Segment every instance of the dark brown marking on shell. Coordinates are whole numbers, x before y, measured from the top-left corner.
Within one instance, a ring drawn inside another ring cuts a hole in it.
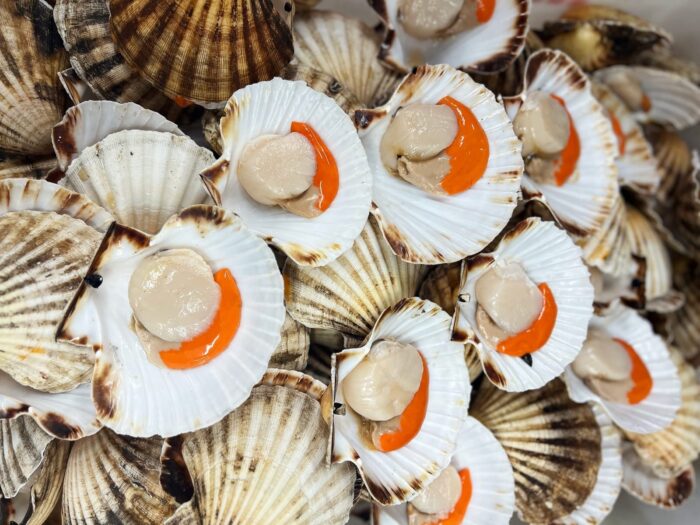
[[[503,240],[506,241],[516,238],[530,229],[536,227],[539,221],[531,219],[526,219],[518,223],[513,227],[504,235]]]
[[[58,158],[64,160],[69,161],[73,155],[77,154],[77,150],[74,133],[78,120],[81,116],[80,111],[69,111],[64,118],[64,120],[55,125],[52,131],[52,139],[55,151]],[[66,164],[62,169],[67,169],[68,165]]]
[[[174,497],[177,502],[181,504],[192,499],[194,492],[194,486],[182,452],[183,444],[183,436],[174,436],[166,440],[164,444],[161,456],[161,466],[160,483],[165,492]]]
[[[291,244],[287,246],[286,252],[297,264],[306,265],[314,265],[323,258],[323,254],[319,252],[307,251],[300,246],[295,244]]]
[[[459,328],[455,327],[453,330],[452,337],[452,341],[464,343],[468,340],[468,336],[467,332]]]
[[[491,382],[496,385],[500,387],[504,387],[507,383],[507,381],[503,375],[498,371],[490,361],[486,360],[483,363],[483,368],[484,372]]]
[[[102,419],[109,420],[115,416],[116,412],[115,400],[113,399],[113,395],[116,385],[116,376],[112,373],[111,364],[104,363],[96,367],[93,377],[92,395],[97,415]]]
[[[28,412],[30,407],[25,404],[17,404],[19,405],[7,407],[3,409],[0,409],[0,418],[5,419],[12,419],[20,415]]]
[[[581,238],[587,237],[592,231],[588,230],[570,222],[563,220],[560,217],[559,221],[564,229],[565,229],[574,236]]]
[[[181,221],[186,222],[190,221],[196,224],[204,223],[210,225],[221,226],[227,224],[231,221],[231,217],[224,209],[215,206],[201,205],[193,205],[180,212],[178,216]]]
[[[407,244],[404,240],[401,234],[395,226],[390,224],[382,224],[382,229],[385,239],[391,247],[395,254],[397,254],[402,260],[409,261],[414,260],[415,258]]]
[[[584,72],[563,52],[549,49],[545,49],[533,53],[528,60],[525,74],[526,86],[530,84],[534,80],[542,66],[547,63],[553,63],[557,69],[567,70],[567,82],[574,90],[581,90],[588,86],[589,81]]]
[[[37,0],[16,0],[15,3],[18,13],[32,21],[33,37],[37,43],[39,51],[44,55],[48,57],[52,56],[58,51],[63,50],[63,43],[54,23],[53,17],[53,13],[50,7]]]
[[[402,488],[396,487],[391,491],[382,485],[375,482],[367,476],[364,480],[367,488],[372,497],[384,505],[390,504],[394,501],[402,501],[410,496],[410,492]]]
[[[487,266],[495,262],[495,257],[491,255],[485,254],[479,254],[466,260],[467,270],[470,271],[477,269],[483,266]]]
[[[635,309],[644,309],[646,306],[646,271],[647,265],[646,258],[632,253],[632,258],[637,265],[637,269],[631,283],[631,289],[634,294],[634,297],[625,297],[621,299],[623,303]]]
[[[46,181],[54,183],[59,183],[65,176],[65,172],[56,167],[48,172],[46,176]]]
[[[671,502],[673,507],[680,505],[692,495],[694,487],[693,475],[691,470],[692,466],[690,468],[683,471],[669,483],[666,498],[665,498],[667,502]]]
[[[51,434],[61,439],[67,439],[72,440],[77,439],[83,436],[83,432],[79,427],[69,424],[61,415],[53,413],[47,413],[38,418],[38,420],[42,427]]]
[[[359,130],[367,129],[372,123],[376,118],[380,118],[385,115],[385,112],[371,109],[360,109],[356,110],[353,116],[353,120],[355,127]]]

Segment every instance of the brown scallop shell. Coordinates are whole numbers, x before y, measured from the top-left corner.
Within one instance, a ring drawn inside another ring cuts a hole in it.
[[[1,449],[0,464],[0,495],[4,498],[12,498],[25,485],[32,475],[40,466],[44,458],[46,449],[53,439],[50,435],[43,431],[31,417],[23,415],[14,419],[0,419],[0,445]]]
[[[647,134],[652,146],[657,165],[662,177],[656,196],[662,203],[671,202],[678,188],[679,180],[687,174],[693,171],[693,155],[689,146],[677,132],[659,127],[647,127]]]
[[[673,335],[674,345],[686,359],[696,368],[700,368],[700,271],[694,264],[688,269],[675,269],[675,277],[677,285],[684,295],[686,300],[684,305],[669,317],[670,331]]]
[[[272,355],[268,366],[272,368],[295,370],[302,370],[306,368],[309,355],[309,345],[310,341],[308,329],[294,319],[286,312],[284,323],[282,326],[281,339],[279,344]]]
[[[0,180],[12,178],[41,179],[46,178],[49,172],[57,166],[56,158],[52,155],[44,157],[6,156],[0,155]]]

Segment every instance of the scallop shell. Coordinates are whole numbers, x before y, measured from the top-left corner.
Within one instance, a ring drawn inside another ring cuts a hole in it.
[[[646,123],[651,122],[673,127],[679,130],[693,126],[700,121],[700,88],[680,75],[670,72],[642,66],[614,66],[595,72],[594,78],[604,83],[608,77],[620,71],[624,71],[636,78],[641,85],[643,91],[651,101],[651,109],[647,112],[640,111],[634,113],[634,117],[640,122]]]
[[[644,52],[635,54],[634,63],[640,65],[670,71],[681,75],[689,80],[696,85],[700,85],[700,66],[694,61],[675,55],[669,46],[658,45],[653,48]]]
[[[65,475],[62,505],[63,521],[74,525],[85,524],[114,523],[140,525],[159,525],[175,512],[176,501],[162,489],[160,483],[160,455],[163,442],[161,438],[138,439],[120,436],[106,428],[98,433],[75,443],[69,457]]]
[[[379,41],[372,29],[359,20],[336,13],[323,11],[313,11],[296,15],[294,22],[294,36],[295,58],[299,63],[323,72],[336,79],[356,96],[359,101],[369,107],[382,103],[386,100],[400,80],[400,75],[390,70],[379,61],[380,46]]]
[[[667,479],[676,476],[689,464],[696,460],[700,452],[700,382],[696,377],[694,368],[686,362],[677,350],[672,350],[671,356],[678,371],[681,383],[681,405],[672,423],[666,429],[650,434],[641,434],[627,433],[627,437],[632,443],[636,452],[644,464],[650,467],[657,476]]]
[[[13,498],[17,493],[28,481],[33,474],[40,466],[45,456],[47,447],[53,439],[50,435],[43,431],[31,417],[21,416],[10,420],[4,419],[0,420],[0,445],[2,452],[0,459],[0,495],[5,498]]]
[[[628,235],[628,227],[627,212],[624,200],[620,197],[615,200],[609,215],[605,219],[601,227],[581,244],[584,261],[590,266],[594,266],[603,272],[615,276],[626,276],[633,265],[631,244]]]
[[[216,204],[235,211],[250,229],[284,252],[295,262],[303,265],[322,266],[334,260],[350,247],[359,234],[368,216],[372,190],[371,175],[362,146],[350,119],[334,101],[300,81],[292,82],[277,78],[271,81],[257,83],[234,93],[226,107],[226,115],[221,121],[224,149],[223,156],[202,175]],[[318,133],[334,157],[338,168],[340,183],[338,193],[327,210],[317,217],[310,219],[295,215],[277,206],[272,207],[259,204],[247,195],[238,182],[237,171],[243,149],[249,141],[263,134],[287,134],[293,121],[306,122]]]
[[[592,408],[585,404],[577,404],[570,399],[562,382],[555,378],[540,389],[521,393],[507,393],[486,382],[482,383],[473,400],[470,414],[491,431],[504,449],[512,465],[515,481],[516,508],[521,519],[529,523],[549,523],[572,513],[588,499],[595,487],[602,460],[601,431]]]
[[[156,131],[124,130],[110,135],[93,145],[82,150],[66,172],[66,179],[69,186],[109,210],[120,223],[148,233],[156,233],[169,217],[189,206],[206,202],[207,196],[197,174],[213,161],[213,155],[207,150],[198,146],[189,137]]]
[[[310,340],[308,329],[294,319],[287,312],[281,330],[281,341],[273,353],[268,366],[274,368],[296,370],[303,370],[306,368],[309,355],[309,348]]]
[[[93,354],[92,349],[55,342],[55,332],[72,295],[79,285],[97,247],[101,236],[111,218],[106,212],[82,196],[45,181],[22,179],[8,179],[0,183],[0,298],[0,368],[21,383],[43,391],[56,392],[69,390],[88,379],[93,366]]]
[[[87,83],[83,81],[71,67],[58,73],[60,82],[71,102],[75,105],[81,102],[99,99],[98,95],[95,94]]]
[[[353,501],[354,469],[349,465],[326,466],[325,459],[328,428],[321,414],[321,396],[325,390],[324,385],[301,373],[271,369],[254,389],[246,402],[219,422],[209,428],[182,435],[177,441],[167,440],[176,451],[194,484],[194,497],[182,506],[166,524],[213,523],[246,523],[298,525],[340,525],[347,522]],[[167,472],[170,465],[167,458],[162,469]]]
[[[193,205],[169,219],[158,234],[152,237],[130,228],[114,224],[103,241],[87,274],[97,273],[104,279],[99,288],[80,287],[58,332],[59,341],[86,341],[97,349],[92,391],[98,416],[104,424],[118,433],[139,437],[157,435],[170,436],[211,425],[245,401],[252,387],[261,377],[275,348],[280,343],[280,331],[284,320],[283,283],[273,254],[265,244],[245,228],[238,217],[219,208]],[[143,259],[162,249],[187,248],[202,254],[214,271],[228,267],[237,283],[244,308],[236,335],[225,351],[208,363],[185,371],[157,366],[149,360],[130,324],[132,312],[127,293],[132,272]]]
[[[324,347],[317,344],[313,344],[310,346],[308,362],[305,373],[313,377],[324,384],[329,385],[331,381],[331,369],[332,367],[331,360],[333,352],[330,351]],[[337,351],[342,351],[342,346],[339,350]]]
[[[369,334],[381,313],[401,299],[414,296],[427,270],[424,266],[405,263],[395,256],[385,241],[375,220],[370,219],[350,249],[332,263],[320,268],[304,267],[288,262],[283,271],[287,284],[285,295],[286,303],[290,315],[307,327],[337,330],[345,336],[361,341]]]
[[[11,156],[6,157],[0,154],[0,181],[13,178],[44,179],[50,171],[56,167],[56,160],[53,156],[36,158],[37,157]]]
[[[363,347],[344,351],[333,355],[331,380],[334,411],[332,417],[330,451],[332,463],[351,462],[356,465],[371,499],[383,505],[392,505],[410,500],[435,479],[447,465],[456,448],[459,432],[466,418],[471,388],[463,356],[463,345],[450,341],[451,318],[434,303],[413,297],[401,300],[382,313]],[[412,345],[420,352],[429,369],[428,404],[425,418],[417,435],[404,446],[391,452],[382,452],[367,446],[360,434],[360,420],[344,408],[345,402],[341,385],[343,380],[366,356],[374,342],[382,339],[389,339]]]
[[[55,125],[52,131],[52,140],[60,169],[66,171],[71,163],[76,159],[83,150],[98,143],[109,135],[122,130],[138,130],[168,132],[177,135],[184,135],[177,126],[158,113],[146,109],[134,103],[121,104],[116,102],[106,101],[86,101],[68,109],[61,122]]]
[[[676,272],[683,293],[686,299],[685,304],[670,315],[671,328],[675,345],[686,360],[693,364],[696,368],[700,367],[700,274],[697,268],[693,268],[689,271]]]
[[[617,143],[609,120],[603,108],[594,98],[587,77],[568,56],[561,52],[545,49],[531,55],[526,68],[525,89],[521,96],[505,100],[510,117],[514,118],[528,91],[540,90],[558,96],[564,101],[580,137],[581,151],[576,171],[563,186],[535,183],[529,176],[523,177],[523,192],[525,197],[541,196],[550,207],[562,224],[576,237],[587,237],[600,229],[611,211],[618,195],[617,172],[615,162]]]
[[[156,0],[143,1],[136,4],[129,0],[109,0],[110,24],[113,39],[125,60],[147,82],[171,98],[179,97],[206,105],[218,105],[226,101],[234,91],[248,84],[272,78],[291,60],[294,51],[291,30],[283,14],[278,11],[271,0],[215,0],[204,5],[195,0],[182,0],[172,5]]]
[[[566,366],[574,360],[585,340],[588,323],[592,314],[593,290],[586,267],[581,260],[581,253],[564,231],[560,229],[552,222],[544,222],[537,218],[529,218],[519,223],[507,233],[493,252],[481,254],[465,261],[463,267],[466,277],[462,279],[460,298],[455,314],[454,339],[474,343],[480,356],[484,373],[498,387],[508,391],[521,391],[539,388],[562,373]],[[505,264],[516,261],[535,283],[547,283],[557,304],[557,318],[550,337],[545,345],[531,354],[532,365],[520,358],[503,354],[490,347],[479,336],[475,319],[477,306],[475,290],[476,282],[493,264]]]
[[[594,402],[600,405],[619,427],[627,431],[648,434],[668,427],[673,420],[681,404],[681,385],[678,374],[663,340],[653,333],[650,323],[630,308],[617,304],[609,309],[603,316],[596,315],[592,318],[590,326],[599,330],[611,337],[620,338],[632,346],[651,374],[653,383],[652,390],[646,398],[634,405],[611,402],[603,399],[587,387],[581,379],[568,366],[565,377],[571,398],[578,402]]]
[[[643,463],[631,447],[626,447],[623,456],[623,486],[626,491],[635,497],[646,503],[667,509],[673,509],[685,503],[694,494],[695,480],[695,472],[692,465],[688,465],[677,475],[669,479],[661,478],[655,475],[651,469]]]
[[[681,191],[685,191],[684,185],[678,182],[694,170],[694,153],[686,142],[677,132],[656,126],[647,126],[647,133],[651,142],[658,169],[662,175],[659,189],[656,196],[659,202],[665,206],[669,205]]]
[[[516,205],[523,166],[520,141],[515,137],[512,126],[502,106],[487,89],[471,80],[469,76],[448,66],[422,66],[405,78],[386,105],[375,109],[356,113],[356,120],[374,178],[372,213],[377,219],[387,240],[395,253],[407,262],[429,264],[453,262],[480,251],[505,227]],[[458,194],[443,196],[432,195],[388,172],[380,158],[380,146],[382,138],[396,112],[402,107],[412,103],[436,103],[445,96],[453,97],[472,111],[488,137],[490,156],[484,174],[471,188]]]
[[[474,28],[443,39],[418,40],[407,34],[398,19],[399,0],[371,0],[370,3],[385,24],[384,39],[382,45],[380,57],[392,66],[403,72],[408,72],[412,67],[422,64],[448,64],[468,71],[492,73],[505,69],[522,51],[528,29],[528,21],[531,4],[531,0],[509,0],[496,2],[493,14],[488,21]]]
[[[3,73],[0,83],[0,149],[9,152],[31,155],[42,155],[52,153],[49,130],[51,126],[59,120],[65,106],[65,98],[57,73],[65,67],[67,60],[61,42],[53,24],[51,7],[41,0],[17,0],[12,2],[2,2],[0,9],[0,69]]]

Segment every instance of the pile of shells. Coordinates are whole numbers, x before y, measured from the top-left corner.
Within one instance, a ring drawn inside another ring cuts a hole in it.
[[[622,489],[647,504],[675,509],[695,490],[693,463],[700,453],[700,158],[680,133],[700,122],[700,68],[675,55],[670,33],[632,14],[596,5],[574,6],[540,28],[529,27],[530,0],[375,0],[366,5],[363,21],[307,0],[0,0],[0,523],[340,525],[506,525],[514,514],[528,524],[597,524],[607,518]]]

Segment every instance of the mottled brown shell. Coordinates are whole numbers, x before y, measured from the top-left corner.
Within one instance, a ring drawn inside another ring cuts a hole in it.
[[[306,368],[309,355],[309,345],[310,341],[308,329],[294,319],[286,312],[284,324],[282,326],[281,339],[270,360],[269,367],[282,369],[297,370],[303,370]]]
[[[48,173],[57,166],[56,158],[52,155],[44,157],[6,156],[0,155],[0,180],[12,178],[42,179],[47,177]]]
[[[43,431],[30,416],[21,416],[14,419],[0,419],[0,445],[1,449],[0,462],[0,495],[4,498],[11,498],[15,496],[22,486],[26,484],[30,477],[41,464],[45,455],[45,450],[53,438]]]

